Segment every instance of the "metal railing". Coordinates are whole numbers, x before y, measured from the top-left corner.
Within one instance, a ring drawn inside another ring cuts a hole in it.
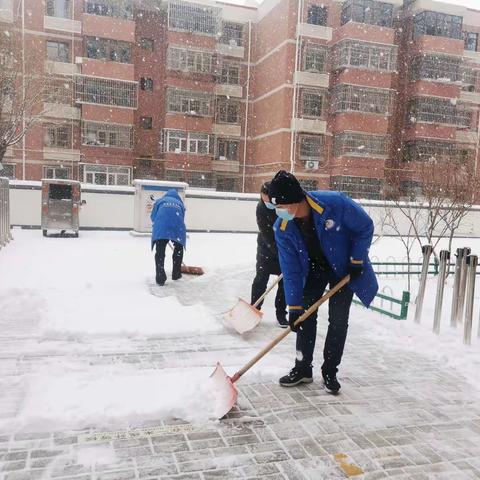
[[[9,241],[13,239],[11,232],[10,225],[10,219],[9,196],[9,182],[8,178],[0,177],[0,249],[6,245]]]
[[[404,320],[407,318],[410,299],[410,293],[407,291],[403,291],[401,299],[393,297],[393,293],[390,287],[386,286],[382,289],[382,293],[377,293],[372,303],[369,307],[370,310],[374,311],[398,320]],[[363,305],[359,300],[355,299],[351,302],[358,305]]]

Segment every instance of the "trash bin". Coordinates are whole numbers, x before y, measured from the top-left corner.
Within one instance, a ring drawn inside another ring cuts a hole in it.
[[[78,181],[52,179],[42,179],[42,199],[41,226],[44,236],[47,236],[49,230],[56,230],[56,236],[66,236],[68,230],[68,236],[73,236],[78,237],[79,227],[79,211],[81,203],[81,187]]]

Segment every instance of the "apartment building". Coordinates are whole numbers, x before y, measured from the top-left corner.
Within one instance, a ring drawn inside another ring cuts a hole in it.
[[[26,75],[46,75],[44,117],[18,145],[8,151],[4,171],[13,178],[34,179],[45,177],[72,178],[98,185],[128,185],[135,177],[187,181],[193,186],[228,191],[255,191],[280,168],[294,171],[306,188],[337,189],[362,198],[381,198],[393,172],[401,173],[404,189],[419,187],[413,164],[429,158],[452,158],[479,163],[480,55],[480,12],[431,0],[343,0],[266,0],[261,4],[236,5],[217,1],[145,0],[0,0],[0,28],[12,29],[25,53]],[[31,54],[40,62],[27,60]]]

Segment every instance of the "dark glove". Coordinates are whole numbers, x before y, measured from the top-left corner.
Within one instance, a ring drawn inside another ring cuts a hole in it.
[[[289,312],[289,320],[288,318],[290,328],[293,332],[297,332],[299,328],[301,325],[301,323],[296,326],[294,326],[295,321],[303,314],[303,311],[297,312],[299,311]]]
[[[348,272],[350,276],[351,281],[352,280],[356,279],[362,275],[363,271],[363,266],[361,265],[350,265],[348,269]]]

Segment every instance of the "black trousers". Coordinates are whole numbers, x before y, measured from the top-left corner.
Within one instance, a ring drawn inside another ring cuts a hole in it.
[[[164,269],[165,251],[169,240],[165,239],[155,241],[156,252],[155,253],[155,259],[156,271],[157,275],[162,272],[164,273]],[[183,259],[183,254],[184,250],[182,245],[176,242],[172,242],[174,246],[172,257],[173,263],[172,275],[179,274],[181,271],[181,267]]]
[[[257,264],[256,276],[253,281],[251,291],[251,304],[253,305],[261,296],[267,288],[270,275],[271,275],[270,270]],[[284,319],[286,316],[286,304],[283,285],[283,279],[278,283],[275,301],[276,319]],[[263,304],[263,301],[256,307],[260,310]]]
[[[341,361],[347,336],[349,313],[353,297],[353,291],[345,286],[329,299],[328,312],[328,329],[323,352],[324,361],[322,367],[323,372],[332,374],[337,372]],[[295,364],[299,368],[311,368],[312,364],[316,338],[318,309],[305,320],[297,333],[296,344],[297,355]],[[315,303],[323,294],[327,285],[332,288],[339,280],[330,269],[308,277],[303,294],[303,303],[305,310]]]

